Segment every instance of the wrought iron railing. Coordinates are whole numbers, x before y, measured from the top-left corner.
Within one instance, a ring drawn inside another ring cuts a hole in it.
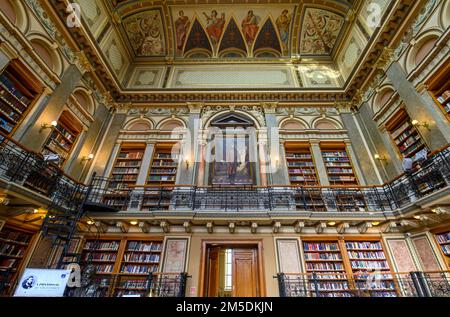
[[[164,273],[154,272],[146,275],[114,274],[96,274],[79,287],[70,288],[66,293],[66,297],[184,297],[186,290],[186,282],[189,277],[186,273]]]
[[[300,273],[279,273],[275,277],[278,281],[279,291],[280,297],[450,297],[450,271],[442,271],[438,272],[421,272],[399,273],[376,272],[352,274],[336,273],[312,273],[308,274]]]

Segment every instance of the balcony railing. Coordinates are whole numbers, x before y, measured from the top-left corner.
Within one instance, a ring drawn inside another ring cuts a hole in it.
[[[314,273],[310,274],[294,273],[279,273],[275,277],[278,281],[280,297],[450,297],[450,271],[442,271],[440,272],[428,272],[394,273],[396,274],[374,272],[370,273],[350,274],[352,275],[337,273]]]
[[[450,184],[450,146],[435,153],[410,172],[402,175],[389,183],[379,186],[280,186],[260,187],[218,186],[201,187],[176,185],[168,186],[135,186],[131,188],[121,188],[114,182],[107,178],[96,177],[92,183],[93,187],[88,200],[95,205],[106,205],[116,210],[141,211],[157,211],[161,210],[184,211],[300,211],[331,212],[391,212],[414,202],[419,199],[444,188]]]
[[[148,186],[125,188],[108,178],[94,177],[89,186],[78,183],[60,170],[56,165],[44,161],[43,156],[25,148],[13,140],[0,134],[0,178],[8,182],[21,185],[52,199],[59,193],[59,197],[72,197],[63,193],[74,191],[81,193],[89,193],[86,202],[88,211],[161,211],[165,210],[180,211],[224,211],[228,212],[245,211],[301,211],[324,212],[392,212],[446,187],[450,184],[450,147],[447,146],[429,155],[428,159],[412,171],[402,175],[389,183],[379,186],[331,186],[327,187],[301,186],[239,187],[240,186],[202,187],[177,185],[167,186]],[[59,205],[70,208],[70,200]]]
[[[135,276],[124,274],[96,274],[90,280],[79,287],[69,288],[66,293],[66,297],[184,297],[186,290],[186,282],[189,277],[186,273],[162,273],[154,272],[144,276],[140,275]]]

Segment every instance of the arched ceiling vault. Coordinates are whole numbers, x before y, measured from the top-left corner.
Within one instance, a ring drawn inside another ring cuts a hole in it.
[[[256,99],[277,98],[273,91],[313,91],[307,96],[311,99],[345,99],[359,88],[353,79],[363,82],[364,78],[357,70],[371,70],[362,63],[381,55],[379,51],[371,52],[371,48],[382,49],[393,35],[371,25],[367,17],[370,13],[365,0],[205,0],[199,5],[198,1],[182,0],[72,0],[80,4],[82,11],[82,29],[64,30],[65,36],[70,36],[95,69],[96,74],[110,91],[115,99],[133,102],[133,98],[144,101],[151,97],[163,101],[172,98],[179,101],[186,100],[185,90],[236,90],[231,86],[202,87],[192,75],[194,66],[203,71],[208,80],[213,70],[230,77],[230,81],[240,78],[247,82],[244,72],[252,66],[259,74],[263,68],[270,74],[275,74],[270,80],[280,80],[272,86],[250,86],[258,89],[252,93]],[[384,28],[395,28],[407,18],[404,12],[413,12],[414,0],[372,0],[381,6],[383,19],[395,23],[386,23]],[[67,18],[66,8],[68,0],[49,0],[62,22]],[[158,95],[158,91],[181,89],[180,95]],[[237,69],[237,76],[225,74],[228,70],[242,64]],[[195,98],[204,99],[204,95],[198,94]],[[258,81],[261,77],[252,77],[252,81]],[[285,98],[297,98],[294,93]],[[284,80],[284,74],[292,76]],[[263,87],[268,93],[260,93]],[[191,86],[184,85],[189,79]],[[154,95],[143,93],[153,91]],[[380,34],[388,37],[381,39]],[[126,92],[134,96],[125,96]],[[279,67],[276,74],[275,67]]]

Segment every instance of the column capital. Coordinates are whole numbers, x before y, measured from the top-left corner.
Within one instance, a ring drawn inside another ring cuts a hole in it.
[[[147,147],[149,145],[155,145],[157,142],[154,140],[147,140],[146,143]]]
[[[200,114],[205,104],[203,103],[205,102],[188,102],[187,105],[189,109],[191,115],[192,114]]]
[[[418,85],[416,89],[419,94],[421,94],[425,92],[425,91],[429,91],[429,85],[422,83]]]
[[[0,51],[7,56],[10,60],[17,59],[19,58],[19,55],[15,50],[10,44],[6,42],[2,42],[1,44],[0,42]]]
[[[311,145],[319,145],[320,144],[320,140],[318,139],[310,139],[309,141]]]
[[[276,110],[276,109],[278,106],[278,102],[264,102],[260,103],[260,105],[263,109],[265,114],[275,114]]]
[[[84,74],[88,72],[92,72],[95,70],[94,69],[90,63],[83,50],[82,50],[78,52],[75,52],[75,56],[74,63],[81,73]]]

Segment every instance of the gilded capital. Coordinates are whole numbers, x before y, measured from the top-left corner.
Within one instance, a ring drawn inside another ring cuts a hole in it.
[[[278,102],[264,102],[259,105],[264,109],[264,113],[267,114],[275,114],[276,110],[276,109],[278,106]]]
[[[187,105],[191,114],[200,114],[204,106],[204,103],[202,102],[197,102],[191,103],[193,102],[188,102]]]

